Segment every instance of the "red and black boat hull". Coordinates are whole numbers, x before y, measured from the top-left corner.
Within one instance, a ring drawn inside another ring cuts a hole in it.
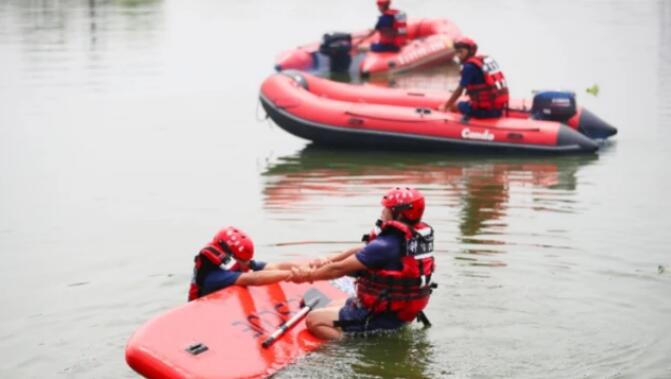
[[[289,133],[321,145],[380,150],[392,150],[492,152],[522,152],[555,154],[566,153],[591,153],[599,148],[595,142],[566,125],[558,122],[543,121],[511,117],[503,117],[499,119],[473,119],[465,121],[457,114],[404,106],[339,100],[315,94],[309,90],[311,77],[303,74],[295,75],[275,74],[267,79],[262,85],[260,97],[263,107],[272,120]],[[322,85],[329,84],[319,79]]]

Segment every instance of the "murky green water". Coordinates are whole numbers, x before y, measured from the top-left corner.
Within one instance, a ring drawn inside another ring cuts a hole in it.
[[[358,30],[373,24],[375,6],[351,0],[338,2],[288,1],[64,1],[0,0],[0,251],[5,289],[0,296],[0,377],[134,377],[122,358],[124,346],[131,333],[145,321],[185,300],[193,253],[221,226],[234,223],[253,235],[260,258],[275,261],[327,254],[355,243],[379,214],[379,196],[397,183],[417,186],[427,195],[426,219],[437,229],[438,289],[427,312],[435,327],[423,331],[417,326],[398,335],[332,344],[279,373],[277,377],[473,377],[592,377],[671,378],[671,323],[669,230],[671,225],[669,162],[671,130],[671,4],[667,1],[434,1],[398,0],[410,16],[451,17],[503,66],[515,97],[528,96],[534,88],[576,89],[579,102],[620,129],[616,141],[594,156],[528,158],[330,151],[314,148],[263,120],[257,105],[258,86],[270,72],[276,52],[316,38],[328,30]],[[445,89],[454,86],[455,66],[393,78],[397,86]],[[596,83],[602,88],[597,98],[583,91]]]

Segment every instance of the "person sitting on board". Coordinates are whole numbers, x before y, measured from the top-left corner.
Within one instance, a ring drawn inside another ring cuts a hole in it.
[[[196,255],[193,274],[188,296],[189,301],[193,300],[232,285],[239,285],[243,286],[271,284],[290,279],[293,275],[291,270],[297,264],[289,263],[266,263],[252,259],[254,254],[254,246],[252,240],[243,232],[235,227],[229,226],[219,231],[210,242]]]
[[[454,46],[458,59],[462,65],[461,74],[459,85],[448,100],[439,110],[446,111],[461,112],[467,120],[471,117],[480,118],[494,118],[501,117],[508,106],[509,98],[509,93],[505,77],[494,59],[488,56],[476,55],[477,45],[475,41],[467,37],[459,37],[454,42]],[[465,90],[470,101],[461,101],[454,105]]]
[[[367,39],[377,32],[379,33],[379,41],[370,45],[370,50],[376,52],[398,52],[407,42],[407,28],[406,15],[404,12],[390,8],[391,0],[377,0],[376,3],[381,14],[378,18],[375,28],[370,31],[369,34],[361,38],[359,42]]]
[[[340,339],[344,333],[363,333],[371,331],[397,329],[419,317],[428,322],[422,312],[428,303],[434,285],[430,281],[434,269],[433,246],[433,229],[421,220],[425,206],[424,196],[416,189],[396,187],[390,190],[382,199],[382,213],[373,232],[364,237],[365,246],[353,248],[332,257],[326,258],[310,269],[300,268],[293,269],[294,276],[291,280],[298,283],[333,279],[348,275],[356,275],[356,295],[342,302],[311,311],[307,316],[306,325],[313,334],[323,339]]]

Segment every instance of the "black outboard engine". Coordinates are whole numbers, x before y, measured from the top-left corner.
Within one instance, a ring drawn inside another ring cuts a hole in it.
[[[330,61],[330,68],[332,72],[348,72],[351,62],[351,57],[350,52],[352,48],[352,41],[351,34],[345,33],[335,32],[333,33],[328,33],[323,35],[323,40],[319,48],[319,52],[329,57]]]
[[[531,112],[534,119],[543,120],[565,122],[576,114],[577,108],[575,96],[575,92],[563,91],[540,91],[534,95]]]

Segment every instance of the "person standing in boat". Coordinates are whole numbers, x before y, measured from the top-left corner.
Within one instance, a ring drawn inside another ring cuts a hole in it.
[[[235,227],[229,226],[219,231],[210,242],[194,258],[195,263],[188,298],[191,301],[208,294],[232,285],[239,285],[243,286],[271,284],[292,278],[292,268],[298,265],[293,263],[267,263],[254,260],[254,246],[252,240],[243,232]]]
[[[378,31],[379,34],[379,41],[370,45],[370,50],[376,52],[398,52],[407,42],[407,22],[405,12],[390,8],[391,4],[391,0],[376,0],[378,8],[381,14],[378,18],[375,28],[371,30],[369,34],[363,37],[360,41],[366,40]]]
[[[455,53],[462,66],[459,85],[448,100],[439,110],[446,111],[460,112],[467,118],[471,117],[480,118],[494,118],[501,117],[508,106],[509,98],[508,87],[504,76],[497,63],[492,57],[477,55],[477,43],[469,37],[459,37],[454,42]],[[456,102],[465,90],[469,101]]]
[[[344,333],[363,333],[371,331],[397,329],[417,318],[428,322],[422,312],[428,303],[431,292],[435,286],[431,282],[431,276],[434,270],[433,245],[433,229],[421,220],[425,207],[425,198],[417,189],[396,187],[390,190],[382,199],[382,213],[373,232],[364,237],[365,246],[353,248],[337,255],[324,259],[311,269],[296,268],[292,280],[297,283],[334,279],[347,275],[356,275],[356,295],[344,301],[310,312],[306,320],[307,327],[316,336],[326,339],[340,339]]]

